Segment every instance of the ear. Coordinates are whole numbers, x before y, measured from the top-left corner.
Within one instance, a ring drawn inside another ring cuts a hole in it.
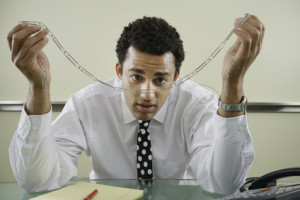
[[[122,80],[122,68],[120,63],[116,63],[116,73],[120,80]]]
[[[178,70],[175,75],[174,78],[174,82],[178,79],[180,72],[179,70]]]

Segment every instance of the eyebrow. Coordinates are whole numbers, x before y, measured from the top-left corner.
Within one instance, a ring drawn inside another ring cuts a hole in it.
[[[167,72],[155,72],[154,75],[155,76],[157,77],[170,76],[171,74]],[[141,74],[145,74],[145,71],[141,69],[135,68],[130,68],[129,71],[131,71]]]
[[[141,74],[145,74],[144,70],[136,68],[131,68],[127,71],[131,71]]]
[[[170,76],[170,73],[166,72],[158,72],[154,73],[154,76],[162,77],[165,76]]]

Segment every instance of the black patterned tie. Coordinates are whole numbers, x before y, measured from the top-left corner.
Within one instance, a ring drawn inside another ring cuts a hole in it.
[[[150,120],[146,121],[138,120],[139,124],[139,127],[137,139],[137,171],[138,179],[152,179],[153,176],[152,171],[152,159],[151,144],[150,135],[148,131],[148,128],[150,124]]]

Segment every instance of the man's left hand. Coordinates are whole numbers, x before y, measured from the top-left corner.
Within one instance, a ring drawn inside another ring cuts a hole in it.
[[[240,22],[242,18],[237,18],[235,21],[235,26],[237,27],[234,32],[238,37],[236,41],[232,47],[230,47],[226,54],[223,65],[222,76],[223,84],[221,97],[221,101],[230,104],[237,104],[241,102],[242,96],[244,96],[243,87],[243,83],[244,77],[248,69],[253,62],[255,60],[261,49],[263,39],[264,35],[265,27],[257,17],[253,15],[247,14],[248,17],[246,21],[239,26],[239,22]]]

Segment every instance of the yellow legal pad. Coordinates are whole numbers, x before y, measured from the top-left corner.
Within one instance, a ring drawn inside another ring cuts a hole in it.
[[[143,197],[144,192],[141,190],[126,188],[111,186],[85,182],[77,182],[77,183],[73,185],[67,186],[58,190],[53,191],[48,193],[31,199],[32,200],[82,200],[86,197],[92,192],[96,189],[98,189],[98,193],[91,199],[94,200],[135,200],[140,198]]]

